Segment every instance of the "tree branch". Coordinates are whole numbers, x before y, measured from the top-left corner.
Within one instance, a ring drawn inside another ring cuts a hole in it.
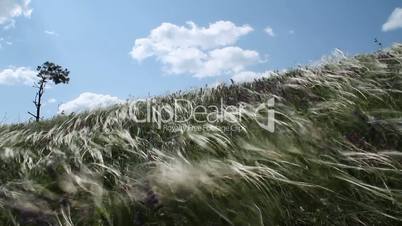
[[[27,113],[29,114],[33,117],[36,118],[36,117],[33,113],[29,112]]]

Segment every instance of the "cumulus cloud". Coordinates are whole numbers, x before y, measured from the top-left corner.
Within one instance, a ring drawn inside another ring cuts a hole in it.
[[[275,34],[273,30],[270,26],[268,26],[264,29],[265,33],[267,33],[269,36],[274,37],[275,35]]]
[[[250,71],[242,71],[242,72],[235,74],[232,78],[233,81],[237,83],[251,82],[255,80],[255,79],[266,78],[267,78],[277,74],[276,73],[272,71],[266,71],[261,73]]]
[[[24,67],[13,67],[1,70],[0,71],[0,85],[33,85],[36,80],[36,72],[28,68]]]
[[[2,26],[6,29],[13,27],[14,27],[15,23],[15,18],[18,17],[22,16],[26,17],[30,17],[32,13],[32,9],[30,7],[30,0],[0,0],[0,26]]]
[[[238,47],[225,47],[223,48],[215,49],[205,53],[197,49],[179,49],[168,54],[162,61],[166,65],[165,70],[173,74],[180,74],[189,73],[199,78],[234,73],[243,70],[246,66],[254,64],[260,61],[260,57],[258,52],[250,50],[244,50]]]
[[[384,25],[383,23],[382,30],[385,32],[395,30],[401,28],[402,28],[402,8],[396,8],[392,13],[389,18],[387,22]]]
[[[244,69],[246,66],[260,62],[261,60],[259,53],[252,50],[244,50],[240,47],[234,46],[240,37],[244,36],[253,31],[253,28],[248,25],[238,26],[229,21],[218,21],[206,27],[200,27],[192,22],[187,22],[187,26],[179,26],[169,23],[163,23],[158,27],[152,30],[149,36],[145,38],[136,39],[135,44],[130,53],[131,57],[140,62],[150,57],[155,57],[163,66],[163,70],[169,74],[190,74],[199,77],[216,76],[224,74],[237,72]]]
[[[98,94],[89,92],[87,92],[80,94],[77,98],[70,101],[59,106],[58,113],[66,113],[64,114],[78,113],[86,111],[90,111],[101,108],[105,108],[114,105],[123,103],[124,101],[114,96]]]

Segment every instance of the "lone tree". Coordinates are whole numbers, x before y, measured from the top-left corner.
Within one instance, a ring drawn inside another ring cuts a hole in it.
[[[42,99],[46,86],[48,82],[52,82],[56,85],[61,84],[66,84],[70,81],[69,74],[70,73],[68,69],[64,69],[60,66],[50,62],[46,62],[40,66],[36,67],[38,72],[37,76],[40,80],[33,86],[38,89],[37,93],[36,94],[35,99],[33,102],[36,108],[36,114],[34,114],[30,112],[28,112],[30,115],[34,117],[37,122],[41,119],[41,113]]]

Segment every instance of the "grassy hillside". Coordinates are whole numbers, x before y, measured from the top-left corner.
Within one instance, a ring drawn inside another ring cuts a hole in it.
[[[133,102],[105,110],[68,116],[61,116],[44,122],[0,127],[0,225],[117,225],[200,225],[204,226],[239,225],[401,225],[402,219],[402,45],[396,45],[390,49],[372,54],[333,60],[319,67],[301,68],[250,83],[205,89],[155,98],[151,106],[173,105],[175,97],[190,100],[195,105],[221,105],[221,98],[224,106],[242,104],[243,108],[238,113],[228,109],[208,115],[214,119],[227,118],[214,123],[204,123],[191,120],[186,122],[144,123],[135,122],[134,117],[145,118],[147,105]],[[265,102],[275,97],[275,133],[268,132],[257,123],[264,119],[268,109],[257,111]],[[190,114],[190,106],[182,104],[175,110],[180,117]],[[173,110],[166,107],[161,116],[167,117]],[[208,116],[200,114],[199,119]]]

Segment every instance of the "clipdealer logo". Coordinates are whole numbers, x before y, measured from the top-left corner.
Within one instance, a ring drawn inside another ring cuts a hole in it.
[[[155,123],[159,129],[162,129],[163,125],[175,123],[176,124],[184,124],[190,122],[202,124],[208,123],[213,124],[225,122],[232,123],[240,122],[243,120],[243,116],[252,114],[255,121],[260,127],[269,132],[274,133],[275,131],[275,98],[271,98],[266,102],[261,104],[256,107],[251,108],[249,104],[240,103],[238,106],[230,105],[225,105],[222,98],[219,105],[196,105],[192,102],[186,99],[174,99],[174,104],[157,104],[156,100],[152,99],[141,99],[134,102],[131,109],[135,112],[132,114],[133,120],[137,123]],[[142,113],[140,117],[139,113]]]

